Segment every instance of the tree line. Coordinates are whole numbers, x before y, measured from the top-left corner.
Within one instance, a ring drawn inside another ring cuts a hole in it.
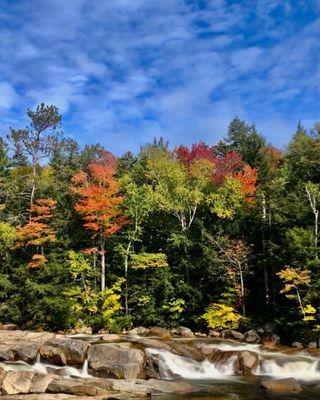
[[[182,145],[172,149],[162,137],[142,146],[138,154],[126,153],[118,158],[98,144],[80,147],[76,140],[64,137],[59,110],[54,106],[41,104],[34,110],[27,110],[28,127],[11,129],[0,141],[0,321],[16,323],[25,328],[41,328],[53,330],[91,328],[95,331],[103,330],[116,331],[138,325],[187,326],[197,330],[232,328],[248,329],[273,320],[289,340],[297,335],[308,338],[316,336],[319,328],[319,293],[320,275],[318,235],[320,190],[320,124],[308,130],[299,123],[286,149],[279,149],[268,143],[255,127],[236,117],[231,122],[223,140],[213,145],[199,142],[189,146]]]

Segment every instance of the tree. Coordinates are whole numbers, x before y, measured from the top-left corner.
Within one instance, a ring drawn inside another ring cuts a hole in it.
[[[220,303],[214,303],[207,308],[205,313],[203,314],[202,318],[206,320],[209,328],[216,329],[235,329],[239,326],[239,322],[242,317],[235,311],[233,307]]]
[[[308,182],[305,186],[306,193],[310,204],[311,209],[314,215],[314,240],[315,254],[315,258],[318,259],[318,231],[319,209],[318,204],[320,197],[320,190],[319,185]]]
[[[123,204],[125,214],[128,218],[128,227],[125,233],[127,240],[126,246],[121,246],[121,251],[124,255],[125,283],[125,311],[128,315],[128,285],[127,281],[128,275],[129,256],[133,249],[134,243],[140,239],[142,232],[142,223],[154,208],[153,194],[150,186],[145,184],[137,185],[130,174],[126,173],[121,179],[121,185],[125,195],[125,198]]]
[[[195,160],[188,169],[170,153],[161,149],[153,148],[147,155],[147,177],[149,178],[154,189],[154,197],[156,203],[160,209],[171,214],[177,218],[180,222],[182,231],[187,231],[191,226],[194,220],[198,208],[205,198],[205,190],[209,182],[209,179],[212,173],[212,163],[206,160],[202,159]]]
[[[82,215],[85,221],[84,227],[89,230],[98,241],[101,259],[101,289],[103,292],[106,288],[105,279],[105,267],[106,239],[118,232],[127,221],[121,208],[123,202],[123,198],[120,194],[120,184],[115,178],[115,167],[116,159],[110,152],[102,151],[100,160],[94,163],[90,163],[88,167],[88,172],[79,172],[73,178],[73,191],[80,197],[75,207],[76,211]]]
[[[282,289],[280,293],[285,293],[288,298],[296,297],[298,301],[301,312],[305,321],[306,319],[306,313],[305,308],[303,305],[299,288],[304,286],[308,286],[310,283],[310,275],[309,271],[305,270],[295,269],[287,266],[286,268],[282,270],[277,274],[284,283],[285,285],[283,289]],[[292,296],[292,290],[296,294]]]
[[[47,261],[44,254],[44,245],[52,243],[56,241],[56,236],[50,222],[54,216],[53,213],[56,203],[53,199],[38,199],[30,209],[30,218],[26,224],[18,229],[16,233],[16,237],[17,241],[16,246],[21,248],[31,246],[36,248],[37,253],[32,256],[32,261],[28,264],[28,268],[33,268],[44,265]]]
[[[58,108],[52,105],[48,106],[43,103],[37,107],[35,111],[28,109],[27,114],[30,120],[30,125],[23,129],[17,129],[10,128],[11,132],[8,136],[9,141],[13,144],[16,157],[19,158],[24,157],[30,161],[32,170],[31,179],[30,206],[31,208],[33,206],[36,189],[36,184],[37,170],[39,167],[42,160],[49,157],[59,142],[60,134],[58,128],[60,127],[61,117],[59,113]]]

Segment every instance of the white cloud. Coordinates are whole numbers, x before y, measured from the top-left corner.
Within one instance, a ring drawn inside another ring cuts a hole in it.
[[[18,99],[18,95],[13,87],[7,82],[0,82],[0,108],[7,109],[9,109],[14,106],[16,102]]]

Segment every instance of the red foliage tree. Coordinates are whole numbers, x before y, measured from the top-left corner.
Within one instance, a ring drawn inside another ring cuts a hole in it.
[[[118,182],[115,178],[115,170],[116,158],[108,151],[101,152],[99,161],[89,164],[88,169],[88,173],[82,171],[76,174],[73,178],[73,191],[80,197],[75,207],[76,211],[82,215],[85,221],[84,227],[92,232],[94,238],[98,239],[100,258],[101,256],[101,290],[105,290],[105,255],[106,239],[119,231],[126,222],[120,206],[124,199],[120,195],[120,186]]]
[[[44,255],[44,245],[46,244],[55,242],[56,238],[55,233],[51,225],[51,221],[54,216],[53,212],[56,206],[56,201],[49,199],[38,199],[30,209],[30,218],[28,222],[17,230],[17,240],[16,247],[22,247],[33,246],[37,249],[37,253],[33,255],[32,260],[28,265],[28,268],[33,268],[44,265],[47,260]],[[41,252],[39,255],[39,248]]]

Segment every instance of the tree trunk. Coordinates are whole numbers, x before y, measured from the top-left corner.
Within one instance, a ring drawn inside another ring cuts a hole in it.
[[[30,209],[33,206],[34,202],[35,193],[36,189],[36,164],[33,165],[32,178],[32,185],[30,197]]]
[[[269,294],[269,279],[268,268],[266,260],[266,244],[265,231],[267,219],[267,210],[265,193],[263,191],[262,196],[262,218],[263,222],[262,231],[262,238],[263,260],[263,266],[264,284],[264,288],[265,300],[266,304],[269,304],[270,295]]]
[[[105,247],[104,240],[102,240],[101,243],[101,279],[101,291],[104,291],[106,287],[105,280]]]
[[[243,316],[246,316],[245,296],[245,293],[244,282],[242,269],[240,264],[238,264],[239,274],[240,278],[241,290],[242,306]]]

